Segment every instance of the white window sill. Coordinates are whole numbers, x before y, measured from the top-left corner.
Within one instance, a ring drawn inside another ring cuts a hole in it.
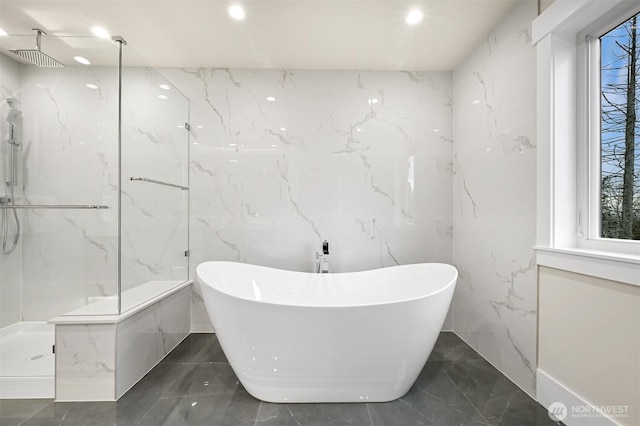
[[[640,286],[640,260],[637,256],[625,254],[575,248],[555,248],[536,246],[536,259],[538,265],[559,269],[619,282],[637,286]]]

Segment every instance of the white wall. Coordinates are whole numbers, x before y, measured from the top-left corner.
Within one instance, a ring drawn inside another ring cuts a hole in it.
[[[232,260],[302,271],[313,271],[315,254],[325,238],[330,241],[332,271],[352,271],[419,262],[451,262],[452,244],[452,73],[438,73],[196,69],[166,69],[161,71],[192,100],[191,124],[194,130],[191,154],[191,277],[195,278],[194,266],[206,260]],[[192,313],[192,331],[212,329],[195,285]],[[270,95],[276,102],[266,101]]]
[[[20,66],[17,62],[0,53],[0,196],[10,196],[10,189],[5,185],[10,173],[9,161],[11,153],[9,144],[5,142],[9,139],[9,123],[5,120],[10,108],[6,102],[7,98],[22,99],[22,78]],[[22,241],[21,239],[13,253],[6,255],[0,253],[0,328],[20,321],[20,306],[21,256]],[[7,243],[10,247],[13,243],[13,238],[15,234],[15,222],[12,211],[0,212],[0,226],[3,214],[9,215],[10,233],[7,238]],[[17,204],[21,199],[21,187],[13,188]],[[18,219],[22,220],[22,212],[18,210]],[[21,159],[21,153],[19,153],[19,159]]]
[[[453,303],[453,328],[456,333],[529,394],[535,395],[536,339],[536,274],[533,247],[535,240],[536,93],[535,88],[536,58],[530,35],[531,22],[537,15],[537,5],[533,2],[524,2],[507,17],[454,73],[454,150],[455,154],[454,199],[454,263],[461,273]]]
[[[540,266],[539,279],[539,370],[582,399],[582,402],[602,406],[627,406],[615,419],[621,425],[639,425],[640,419],[640,287]],[[559,401],[565,403],[571,413],[572,407],[564,393],[553,393],[558,390],[551,386],[547,389],[539,389],[538,393],[553,395],[551,402]],[[587,420],[579,418],[569,418],[566,424],[584,424]]]

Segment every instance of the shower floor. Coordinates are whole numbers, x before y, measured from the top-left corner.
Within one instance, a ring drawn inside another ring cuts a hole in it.
[[[0,398],[52,398],[54,394],[54,381],[55,359],[52,349],[55,339],[54,325],[43,322],[20,322],[4,328],[0,330]]]

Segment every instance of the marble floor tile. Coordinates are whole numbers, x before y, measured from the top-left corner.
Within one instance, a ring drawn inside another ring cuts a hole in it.
[[[459,337],[452,332],[441,332],[431,353],[429,360],[432,361],[453,361],[473,359],[482,359],[484,358],[468,345]]]
[[[256,424],[262,426],[323,426],[327,425],[338,426],[343,426],[352,425],[357,426],[372,425],[366,404],[350,404],[346,403],[338,404],[274,404],[263,402],[261,405]]]
[[[163,397],[180,396],[207,395],[231,396],[238,392],[246,392],[242,386],[231,368],[228,364],[216,363],[188,364],[188,370],[178,379],[164,392]]]
[[[76,426],[115,426],[117,423],[117,404],[114,402],[59,402],[55,403],[51,403],[19,426],[46,426],[53,425]]]
[[[139,425],[144,426],[174,426],[178,425],[199,426],[254,426],[260,405],[260,401],[253,399],[247,394],[238,393],[230,397],[226,395],[223,399],[218,395],[201,395],[173,397],[160,399],[150,411],[143,418]]]
[[[435,425],[427,416],[413,408],[406,402],[401,399],[384,403],[368,403],[367,406],[370,415],[372,426],[394,426],[398,425],[415,426],[430,426]]]
[[[445,369],[447,374],[466,397],[491,425],[513,424],[552,425],[558,424],[549,418],[545,409],[488,362],[482,359],[449,362]],[[517,418],[522,416],[522,422]],[[521,423],[514,423],[517,419]]]
[[[511,402],[513,398],[524,392],[503,375],[484,359],[478,360],[468,360],[451,363],[447,369],[447,373],[469,401],[473,404],[490,424],[496,425]]]
[[[219,344],[215,334],[198,333],[191,334],[169,354],[163,359],[161,363],[191,363],[214,362],[228,362]]]
[[[447,426],[454,425],[467,426],[488,425],[488,423],[477,410],[454,385],[444,384],[445,378],[439,384],[431,387],[430,391],[426,391],[416,387],[414,387],[400,400],[421,414],[434,425],[441,426]]]
[[[0,400],[0,426],[177,426],[186,425],[273,426],[351,425],[358,426],[430,426],[471,425],[502,426],[550,426],[559,424],[550,419],[546,410],[451,332],[445,332],[440,335],[430,358],[410,391],[398,400],[386,403],[348,404],[273,404],[259,401],[249,395],[239,382],[226,359],[214,334],[192,334],[117,402],[54,403],[50,400]]]
[[[10,426],[17,425],[31,417],[46,406],[52,403],[52,400],[48,399],[23,400],[6,399],[8,400],[0,400],[0,425],[5,426]]]

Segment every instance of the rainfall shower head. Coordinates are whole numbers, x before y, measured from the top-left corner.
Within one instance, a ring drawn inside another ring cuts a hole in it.
[[[34,28],[37,33],[36,38],[36,49],[10,49],[11,52],[25,59],[39,67],[65,67],[62,63],[45,54],[41,50],[41,36],[46,34],[42,29]]]

